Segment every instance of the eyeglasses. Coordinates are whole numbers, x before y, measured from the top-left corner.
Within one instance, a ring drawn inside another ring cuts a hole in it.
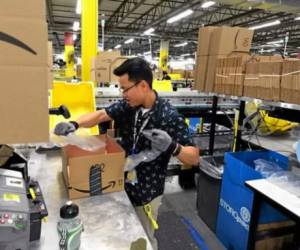
[[[131,89],[139,84],[141,81],[138,82],[133,85],[129,87],[124,89],[120,88],[119,89],[120,93],[125,94]]]

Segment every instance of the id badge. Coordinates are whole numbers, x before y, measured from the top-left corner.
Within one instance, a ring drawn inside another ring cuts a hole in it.
[[[134,148],[132,148],[129,153],[129,155],[133,155],[137,153],[136,149]]]

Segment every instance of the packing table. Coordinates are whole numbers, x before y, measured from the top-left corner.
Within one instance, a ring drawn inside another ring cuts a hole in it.
[[[147,250],[152,250],[146,234],[125,191],[121,192],[112,193],[75,200],[73,202],[79,205],[79,213],[84,225],[84,231],[81,235],[81,245],[80,250],[97,250],[101,249],[110,250],[129,250],[132,242],[140,238],[147,239]],[[57,222],[60,217],[59,212],[61,207],[68,200],[66,189],[61,171],[62,167],[60,152],[56,151],[50,151],[44,154],[39,154],[31,152],[28,164],[29,171],[29,175],[33,178],[39,181],[45,200],[49,214],[47,223],[42,223],[42,231],[40,240],[30,243],[30,250],[52,250],[59,249],[59,236],[57,232]]]
[[[262,201],[266,202],[276,209],[277,209],[296,223],[296,228],[297,232],[295,232],[294,240],[296,241],[298,246],[300,242],[299,234],[300,218],[300,197],[293,194],[271,183],[265,179],[246,181],[245,185],[251,189],[254,193],[253,207],[251,217],[249,228],[248,249],[254,249],[255,243],[255,238],[259,215]]]

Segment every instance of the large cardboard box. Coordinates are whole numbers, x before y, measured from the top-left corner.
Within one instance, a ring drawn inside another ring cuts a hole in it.
[[[106,146],[95,151],[86,151],[77,147],[72,145],[68,145],[63,148],[63,160],[62,169],[65,182],[68,190],[69,198],[72,199],[81,198],[99,194],[120,191],[124,190],[124,174],[125,152],[113,139],[105,135],[95,136],[95,137],[105,142]],[[95,169],[98,169],[99,173],[95,173]],[[91,178],[93,174],[94,179]]]
[[[205,87],[207,72],[208,56],[198,56],[197,59],[196,63],[195,78],[195,84],[194,89],[205,92]]]
[[[249,52],[251,45],[253,37],[254,31],[246,28],[236,27],[229,27],[223,26],[212,31],[210,40],[209,55],[228,55],[233,52]]]
[[[113,74],[114,70],[118,67],[129,58],[125,57],[119,57],[115,59],[110,65],[110,82],[113,83],[118,83],[118,81],[119,77]]]
[[[119,50],[113,50],[115,51],[107,52],[109,51],[98,52],[97,56],[92,59],[92,64],[91,68],[94,69],[96,69],[103,66],[101,65],[104,63],[112,63],[116,58],[121,57],[121,54]]]
[[[30,66],[47,67],[47,41],[48,39],[47,26],[46,22],[40,20],[34,19],[17,18],[7,17],[0,17],[0,31],[2,34],[0,44],[0,65],[23,65]]]
[[[47,142],[49,139],[49,126],[48,103],[48,94],[47,71],[46,67],[7,66],[0,66],[0,115],[1,119],[0,124],[0,144],[19,143]]]
[[[218,27],[210,26],[206,26],[208,27],[203,27],[199,28],[198,37],[197,55],[198,57],[201,56],[208,56],[209,54],[209,50],[211,39],[211,35],[214,30],[218,29]]]
[[[91,70],[91,80],[96,82],[99,83],[105,83],[110,82],[110,65],[109,63],[105,63],[103,62],[101,67],[99,66],[98,68],[94,69]]]
[[[51,89],[53,88],[53,74],[52,70],[53,66],[53,50],[52,41],[48,41],[47,46],[48,50],[47,51],[48,58],[47,62],[48,74],[48,88]]]
[[[24,1],[20,0],[1,0],[0,3],[0,16],[20,17],[25,18],[30,18],[46,20],[46,0],[28,0]]]

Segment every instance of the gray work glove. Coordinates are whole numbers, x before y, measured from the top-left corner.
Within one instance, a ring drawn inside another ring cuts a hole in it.
[[[69,121],[71,122],[61,122],[56,125],[54,130],[54,134],[61,136],[61,135],[66,136],[71,133],[76,131],[78,128],[79,127],[77,122],[73,121]]]
[[[164,152],[173,153],[176,147],[176,142],[174,141],[173,140],[168,133],[160,129],[153,129],[151,130],[145,130],[142,132],[145,137],[151,141],[152,148],[155,149],[159,150],[160,152]]]

